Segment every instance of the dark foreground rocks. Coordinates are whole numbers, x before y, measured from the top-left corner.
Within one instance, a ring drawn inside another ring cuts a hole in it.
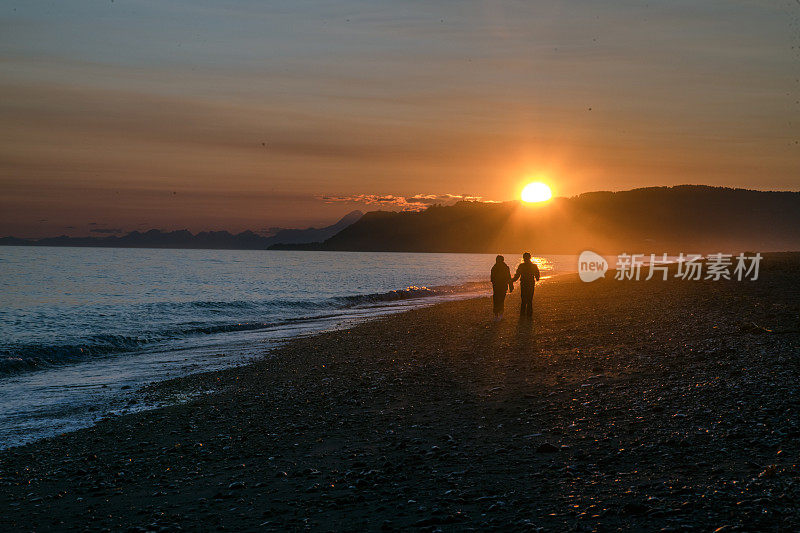
[[[800,531],[800,308],[800,262],[793,256],[770,257],[758,282],[581,282],[569,279],[537,287],[533,324],[515,318],[516,292],[503,323],[492,324],[489,299],[450,303],[386,318],[348,330],[297,340],[253,366],[193,376],[158,385],[146,393],[166,398],[198,393],[192,402],[101,422],[96,427],[0,453],[0,530],[216,531],[229,530],[612,531]]]

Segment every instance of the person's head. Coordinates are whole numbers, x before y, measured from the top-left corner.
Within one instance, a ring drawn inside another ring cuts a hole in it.
[[[500,255],[497,255],[496,258],[496,263],[503,263],[504,261],[504,256]]]
[[[529,252],[525,252],[522,256],[524,262],[530,262],[531,260],[531,255]]]

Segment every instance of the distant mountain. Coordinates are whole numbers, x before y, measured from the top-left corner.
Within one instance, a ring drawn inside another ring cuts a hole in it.
[[[303,229],[283,229],[268,238],[272,244],[281,244],[279,245],[321,242],[333,236],[359,220],[363,215],[362,211],[355,210],[346,215],[333,225],[318,229],[313,228]]]
[[[193,234],[187,230],[165,232],[155,229],[144,232],[134,231],[123,236],[91,237],[74,237],[62,236],[35,240],[10,237],[0,238],[0,245],[15,246],[77,246],[100,247],[161,248],[233,249],[266,249],[277,243],[298,244],[324,241],[358,220],[364,214],[359,211],[352,211],[332,225],[322,228],[294,229],[281,229],[275,235],[264,237],[249,230],[236,234],[232,234],[226,231],[207,231]]]
[[[536,253],[559,254],[575,254],[587,249],[614,255],[621,253],[685,253],[743,250],[756,251],[800,250],[800,192],[772,192],[689,185],[645,188],[619,192],[592,192],[569,198],[558,198],[543,204],[461,202],[449,207],[435,206],[421,212],[368,212],[357,222],[321,243],[313,245],[298,245],[282,248],[363,251],[454,252],[474,252],[489,253],[530,250]]]

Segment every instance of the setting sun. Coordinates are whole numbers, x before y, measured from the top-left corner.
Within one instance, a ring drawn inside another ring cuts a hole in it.
[[[533,182],[524,187],[521,193],[521,197],[522,201],[531,203],[536,202],[543,202],[549,200],[552,196],[552,192],[548,185],[540,182]]]

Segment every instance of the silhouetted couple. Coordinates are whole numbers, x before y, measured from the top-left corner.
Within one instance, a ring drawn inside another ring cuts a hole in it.
[[[506,292],[513,292],[515,282],[520,279],[520,290],[521,296],[520,317],[532,317],[532,301],[534,293],[535,282],[540,279],[540,273],[536,264],[531,261],[531,254],[526,251],[523,255],[523,262],[519,264],[514,277],[510,275],[510,270],[502,255],[497,255],[495,264],[491,270],[491,280],[493,287],[493,309],[495,321],[501,320],[503,315]]]

